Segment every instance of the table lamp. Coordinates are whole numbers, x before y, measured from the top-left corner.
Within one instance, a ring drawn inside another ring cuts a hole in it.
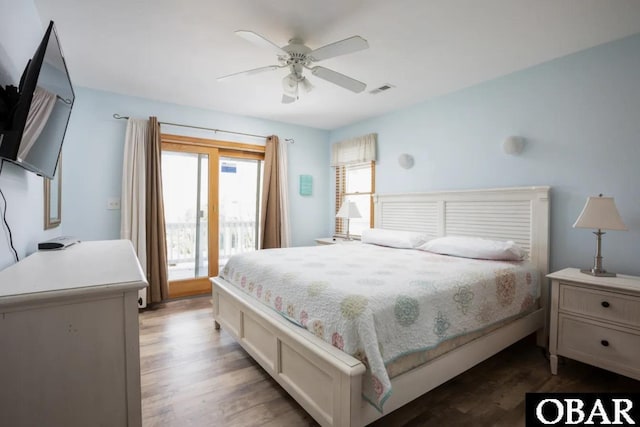
[[[337,218],[343,218],[347,220],[347,231],[346,240],[351,240],[349,230],[349,220],[352,218],[360,218],[362,217],[359,211],[355,202],[345,201],[340,208],[336,215]]]
[[[603,197],[601,193],[598,197],[589,196],[587,201],[580,215],[573,226],[575,228],[584,228],[597,229],[597,231],[593,232],[596,236],[596,253],[593,268],[586,270],[581,270],[582,273],[589,274],[594,276],[615,277],[616,273],[610,273],[605,270],[602,265],[601,242],[601,237],[605,234],[602,230],[619,230],[623,231],[627,229],[621,218],[615,205],[613,197]]]

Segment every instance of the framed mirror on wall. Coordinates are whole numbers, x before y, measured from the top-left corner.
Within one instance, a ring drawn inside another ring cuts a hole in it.
[[[45,230],[57,227],[61,222],[61,189],[62,159],[59,158],[56,172],[53,179],[43,178],[44,184],[44,228]]]

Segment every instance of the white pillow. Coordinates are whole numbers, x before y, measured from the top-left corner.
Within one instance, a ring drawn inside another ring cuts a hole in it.
[[[416,249],[447,255],[468,258],[495,260],[523,260],[526,256],[526,252],[520,247],[512,241],[498,241],[479,238],[475,237],[453,236],[448,236],[430,240]]]
[[[363,230],[361,236],[362,243],[366,243],[397,248],[401,248],[410,249],[418,247],[428,241],[429,237],[424,233],[405,231],[374,228]]]

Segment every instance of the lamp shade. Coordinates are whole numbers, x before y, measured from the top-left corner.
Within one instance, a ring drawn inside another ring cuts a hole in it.
[[[336,215],[337,218],[361,218],[362,216],[357,207],[356,203],[349,201],[345,201],[340,208]]]
[[[580,215],[572,227],[578,228],[603,229],[606,230],[628,230],[623,222],[615,205],[613,197],[600,197],[588,197],[587,201]]]

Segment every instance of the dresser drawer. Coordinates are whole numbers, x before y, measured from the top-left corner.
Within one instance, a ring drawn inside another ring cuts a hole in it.
[[[640,298],[633,296],[588,288],[573,286],[568,284],[560,283],[559,310],[565,312],[569,312],[623,324],[640,329]]]
[[[597,322],[579,319],[567,315],[559,314],[558,354],[598,366],[635,378],[640,380],[640,335],[634,331],[621,328],[607,327]]]

